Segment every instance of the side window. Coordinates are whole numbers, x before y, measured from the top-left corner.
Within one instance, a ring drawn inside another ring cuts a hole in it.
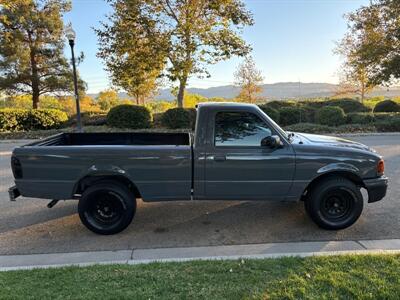
[[[265,122],[253,113],[241,112],[221,112],[216,114],[215,121],[215,146],[261,146],[261,140],[266,137],[272,135],[272,131]]]

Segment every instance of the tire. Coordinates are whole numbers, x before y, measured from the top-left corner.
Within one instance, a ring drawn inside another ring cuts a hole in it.
[[[363,208],[363,198],[359,188],[350,180],[340,177],[336,177],[323,180],[310,191],[310,195],[305,202],[305,210],[312,220],[321,228],[331,230],[338,230],[346,228],[355,223],[361,215]]]
[[[124,230],[132,221],[136,211],[136,200],[134,194],[124,185],[117,182],[109,181],[101,181],[87,188],[83,193],[78,205],[78,212],[82,223],[90,230],[98,234],[109,235],[118,233]]]

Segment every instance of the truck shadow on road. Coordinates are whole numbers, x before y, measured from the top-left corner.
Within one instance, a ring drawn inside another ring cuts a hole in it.
[[[76,214],[77,210],[77,201],[66,201],[65,203],[61,203],[54,208],[50,209],[46,208],[47,202],[40,200],[41,204],[35,205],[34,209],[27,209],[27,207],[19,207],[21,208],[15,207],[16,213],[9,212],[7,215],[1,218],[0,230],[0,234],[9,231],[21,229],[38,224],[47,222],[58,219],[75,214]]]
[[[76,212],[76,201],[69,201],[62,203],[51,209],[37,206],[33,212],[17,214],[4,218],[0,235],[0,254],[15,254],[111,250],[149,248],[182,247],[218,245],[250,244],[279,242],[313,241],[365,239],[372,235],[382,238],[393,235],[392,231],[387,232],[374,226],[375,220],[365,216],[361,217],[357,223],[348,229],[340,231],[328,231],[319,229],[305,214],[302,203],[250,202],[216,201],[145,203],[139,200],[137,214],[132,224],[124,231],[118,234],[109,236],[103,236],[92,233],[81,224]]]

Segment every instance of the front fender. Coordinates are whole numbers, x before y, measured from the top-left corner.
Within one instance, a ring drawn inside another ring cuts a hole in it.
[[[322,167],[317,170],[317,176],[314,177],[318,177],[323,174],[340,171],[345,172],[350,172],[359,177],[360,177],[360,170],[355,166],[351,164],[347,163],[337,162],[339,163],[331,163]]]
[[[327,176],[336,174],[344,176],[350,178],[355,181],[360,183],[360,185],[364,185],[361,177],[359,168],[351,164],[347,163],[340,162],[330,163],[323,166],[316,170],[314,170],[308,179],[294,180],[289,194],[287,198],[288,201],[298,201],[308,188],[317,181]]]

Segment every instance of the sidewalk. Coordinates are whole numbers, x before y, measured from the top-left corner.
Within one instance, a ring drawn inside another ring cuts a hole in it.
[[[388,253],[400,253],[400,239],[393,239],[389,240],[374,240],[340,241],[308,242],[258,244],[223,246],[172,248],[144,249],[133,249],[113,251],[80,252],[68,253],[60,253],[25,255],[10,255],[0,256],[0,271],[68,266],[87,266],[97,264],[137,264],[154,262],[158,261],[160,262],[198,260],[236,259],[245,258],[250,259],[273,258],[288,256],[298,256],[303,257],[307,256],[322,255],[365,254]]]

